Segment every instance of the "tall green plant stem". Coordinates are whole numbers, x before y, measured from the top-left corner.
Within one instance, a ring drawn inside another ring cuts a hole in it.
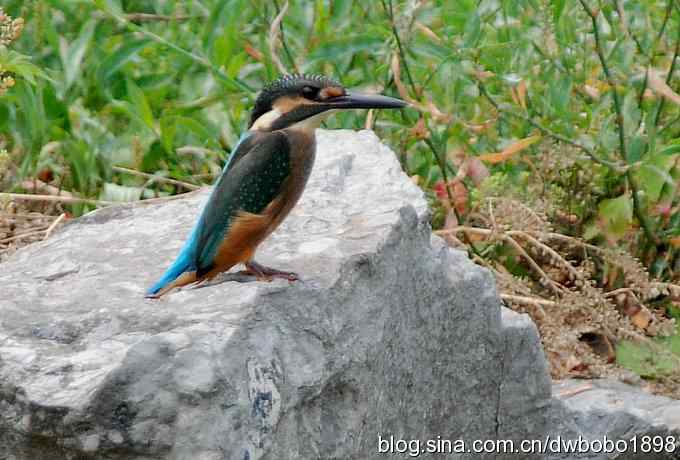
[[[392,33],[396,42],[400,60],[403,65],[413,95],[416,99],[420,99],[413,79],[410,70],[402,44],[395,24],[393,6],[391,0],[380,0],[389,17]],[[440,170],[445,184],[445,189],[449,199],[453,203],[453,196],[449,188],[448,175],[446,171],[446,160],[440,156],[435,146],[429,138],[422,139],[431,151]],[[459,222],[462,222],[455,207],[453,209]],[[427,120],[425,120],[427,130],[430,132],[429,126],[427,126]]]
[[[583,8],[591,19],[593,36],[594,36],[596,52],[597,54],[608,84],[612,92],[613,105],[615,110],[618,132],[620,155],[623,161],[628,165],[629,161],[627,154],[625,134],[625,121],[620,99],[614,79],[605,57],[597,22],[597,17],[599,13],[589,7],[585,0],[579,0]],[[626,170],[625,177],[631,189],[633,197],[633,212],[640,223],[647,238],[657,246],[661,243],[654,231],[652,223],[642,210],[640,201],[638,195],[638,188],[632,171],[630,168]]]
[[[666,84],[670,84],[671,80],[676,69],[678,57],[680,53],[680,27],[678,27],[678,31],[675,44],[674,53],[669,71],[666,80]],[[664,108],[665,102],[665,98],[661,98],[659,102],[658,108],[655,115],[654,121],[654,125],[657,126],[660,119],[661,114]],[[675,5],[675,2],[672,3]]]
[[[396,42],[401,62],[402,62],[408,79],[409,85],[415,98],[420,99],[418,92],[411,74],[404,50],[395,23],[392,1],[388,0],[388,5],[385,0],[381,0],[383,7],[388,14],[392,32]],[[454,198],[449,186],[446,157],[440,155],[433,143],[429,138],[422,139],[431,151],[434,158],[441,172],[449,202],[452,204],[451,209],[455,216],[458,223],[463,223],[462,217],[454,205]],[[469,235],[464,231],[465,243],[472,253],[481,258],[482,257]],[[425,125],[429,133],[430,129],[425,118],[424,119]]]

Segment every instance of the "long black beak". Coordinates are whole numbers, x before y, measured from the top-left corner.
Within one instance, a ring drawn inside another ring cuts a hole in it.
[[[399,99],[381,95],[368,95],[357,93],[347,93],[349,94],[328,99],[325,103],[332,109],[392,109],[405,107],[407,103]]]
[[[328,99],[320,103],[308,104],[301,104],[296,108],[284,114],[274,121],[269,128],[272,130],[283,129],[303,120],[307,119],[326,111],[348,109],[388,109],[401,108],[407,106],[406,102],[398,99],[380,95],[366,95],[354,93]]]

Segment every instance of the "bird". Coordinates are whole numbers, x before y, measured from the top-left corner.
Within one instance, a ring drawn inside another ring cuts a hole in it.
[[[299,279],[298,274],[267,267],[255,261],[254,256],[257,248],[283,221],[298,201],[308,180],[314,162],[316,147],[315,131],[326,117],[336,111],[352,109],[396,109],[405,107],[406,103],[399,99],[381,95],[370,95],[347,91],[337,80],[321,75],[296,74],[282,76],[263,87],[255,100],[248,126],[229,156],[198,219],[175,260],[156,283],[146,292],[146,297],[159,298],[172,289],[209,280],[239,264],[244,264],[246,270],[238,272],[266,282],[279,277],[293,282]]]

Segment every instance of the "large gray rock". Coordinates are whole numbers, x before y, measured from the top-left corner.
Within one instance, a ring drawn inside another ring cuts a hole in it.
[[[304,196],[284,225],[260,248],[259,261],[301,273],[304,282],[238,283],[232,281],[173,293],[158,301],[143,299],[144,291],[173,259],[195,219],[205,193],[159,204],[126,205],[99,210],[69,225],[46,242],[27,247],[0,266],[0,429],[5,432],[0,453],[21,460],[72,458],[88,453],[97,458],[239,459],[357,459],[380,458],[378,437],[396,439],[525,437],[543,431],[549,405],[550,384],[534,326],[525,318],[510,312],[505,326],[491,274],[430,236],[426,203],[420,190],[404,176],[393,154],[370,132],[320,132],[317,163]]]
[[[93,459],[253,460],[258,459],[378,459],[394,448],[404,452],[393,457],[415,456],[415,449],[425,450],[425,440],[444,441],[542,438],[558,429],[574,434],[583,423],[567,403],[550,399],[551,385],[536,329],[528,317],[501,308],[491,274],[430,235],[426,205],[422,192],[405,177],[393,155],[371,132],[320,132],[317,164],[301,201],[280,229],[261,247],[259,261],[301,273],[303,282],[239,283],[226,279],[207,287],[184,289],[157,301],[143,299],[144,291],[173,259],[195,219],[206,191],[163,203],[124,205],[100,210],[71,223],[47,241],[24,248],[0,266],[0,458],[16,460]],[[503,458],[502,454],[462,454],[446,458]]]
[[[652,395],[634,387],[611,380],[566,380],[554,383],[553,389],[555,397],[550,414],[550,435],[552,439],[572,443],[572,447],[577,448],[577,442],[580,438],[582,451],[575,450],[568,452],[563,449],[549,454],[550,459],[638,459],[680,459],[680,401]],[[596,446],[587,449],[588,443]],[[613,442],[606,444],[605,439]]]

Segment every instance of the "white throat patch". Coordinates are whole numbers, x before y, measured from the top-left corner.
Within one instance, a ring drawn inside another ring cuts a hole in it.
[[[293,124],[286,129],[293,129],[305,132],[314,132],[328,116],[337,111],[338,110],[327,110]],[[284,114],[276,108],[274,108],[257,118],[249,130],[270,130],[273,123]]]
[[[336,110],[327,110],[298,122],[290,126],[289,129],[293,129],[298,130],[305,132],[312,132],[317,129],[326,118]]]
[[[270,111],[263,114],[255,121],[250,129],[253,130],[266,130],[270,128],[274,122],[276,120],[283,114],[275,108]]]

